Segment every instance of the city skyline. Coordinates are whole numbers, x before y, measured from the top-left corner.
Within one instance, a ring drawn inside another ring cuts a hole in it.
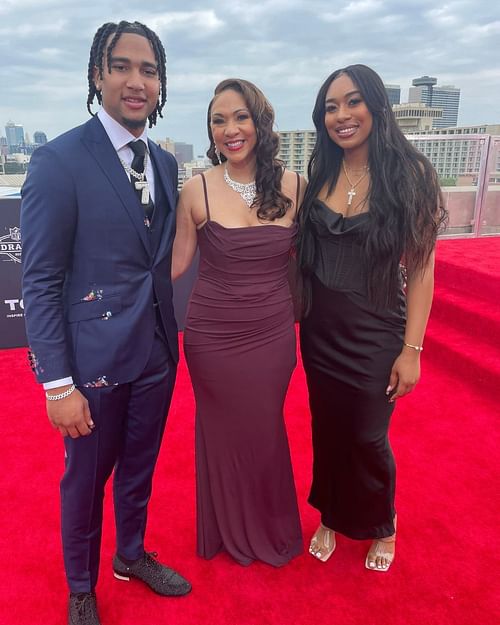
[[[262,89],[276,109],[277,130],[312,129],[311,113],[319,86],[331,71],[351,63],[362,62],[374,68],[385,83],[401,85],[401,102],[408,101],[408,90],[414,78],[424,75],[436,76],[440,85],[452,84],[462,90],[458,125],[491,124],[500,122],[500,73],[493,50],[500,31],[500,8],[466,0],[449,2],[439,9],[431,0],[401,2],[376,0],[342,1],[333,6],[329,2],[313,0],[265,0],[249,5],[243,0],[208,1],[203,3],[171,1],[166,12],[165,3],[155,0],[137,11],[129,0],[122,0],[119,15],[114,2],[89,0],[84,6],[74,0],[25,0],[21,6],[14,0],[4,0],[0,9],[0,50],[3,60],[0,70],[3,97],[0,103],[0,129],[10,121],[21,124],[32,138],[36,130],[45,132],[49,139],[89,119],[86,110],[88,52],[93,34],[101,23],[123,19],[143,21],[155,30],[164,42],[167,51],[168,95],[165,116],[149,133],[152,139],[170,139],[195,145],[195,155],[203,154],[208,146],[206,135],[206,109],[216,83],[230,75],[252,80]]]

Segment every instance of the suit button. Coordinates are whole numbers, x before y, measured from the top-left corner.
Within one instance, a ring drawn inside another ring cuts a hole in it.
[[[111,311],[107,311],[105,314],[105,317],[109,319],[110,318],[112,317],[112,313]]]

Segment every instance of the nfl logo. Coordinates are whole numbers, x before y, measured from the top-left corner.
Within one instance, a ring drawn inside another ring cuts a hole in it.
[[[15,228],[10,228],[9,227],[11,240],[17,242],[21,241],[21,231],[19,227],[13,227]]]

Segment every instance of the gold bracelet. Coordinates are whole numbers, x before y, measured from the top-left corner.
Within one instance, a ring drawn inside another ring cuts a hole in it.
[[[418,352],[422,352],[423,350],[423,346],[420,346],[411,344],[404,342],[404,346],[411,348]]]

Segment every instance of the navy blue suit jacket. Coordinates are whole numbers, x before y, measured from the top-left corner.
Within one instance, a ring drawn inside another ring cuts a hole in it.
[[[21,233],[23,244],[23,293],[28,340],[32,351],[34,368],[39,383],[72,376],[76,384],[91,384],[103,378],[110,384],[131,382],[142,372],[150,354],[157,321],[154,298],[158,304],[173,360],[178,360],[177,330],[172,304],[171,263],[172,244],[175,231],[175,209],[177,197],[177,165],[174,157],[150,141],[149,148],[156,173],[154,185],[162,185],[168,208],[156,221],[157,234],[154,246],[151,232],[145,227],[143,209],[134,193],[127,175],[99,119],[95,117],[34,151],[22,192]]]

